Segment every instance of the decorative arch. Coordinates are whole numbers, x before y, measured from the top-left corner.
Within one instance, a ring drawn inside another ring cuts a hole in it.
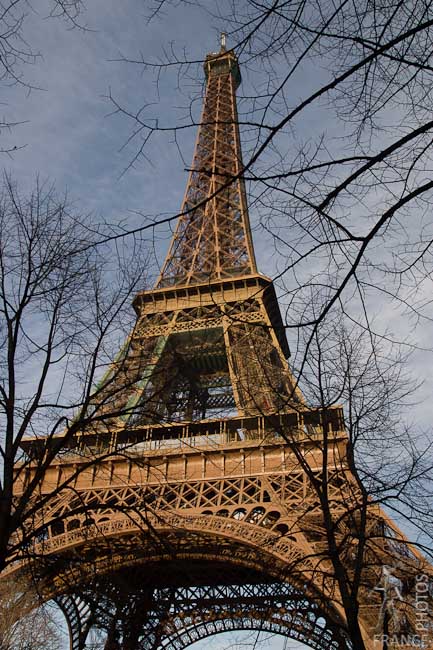
[[[185,629],[175,637],[168,639],[166,644],[161,647],[168,650],[183,650],[198,641],[213,636],[227,632],[242,631],[249,631],[266,632],[286,637],[300,642],[316,650],[323,650],[327,648],[330,650],[347,650],[348,645],[341,646],[338,639],[334,638],[328,629],[324,629],[322,638],[313,631],[310,630],[310,634],[307,639],[306,630],[288,630],[284,625],[271,621],[254,619],[244,620],[221,619],[214,621],[209,621],[191,629]]]
[[[100,629],[110,630],[110,618],[107,613],[112,597],[113,617],[116,610],[116,596],[123,603],[122,583],[135,606],[132,612],[134,623],[141,621],[134,647],[140,650],[183,650],[198,640],[227,631],[242,630],[262,630],[300,641],[316,650],[350,650],[351,646],[340,627],[327,617],[318,604],[291,585],[267,577],[258,573],[250,573],[245,569],[215,580],[215,575],[210,575],[208,580],[203,580],[204,565],[200,564],[195,575],[193,570],[189,576],[190,580],[182,580],[169,566],[167,575],[177,576],[178,582],[159,587],[151,593],[143,581],[144,575],[148,575],[149,566],[143,567],[141,576],[136,567],[122,576],[111,576],[105,582],[101,581],[80,595],[64,596],[61,604],[67,618],[71,612],[69,624],[71,632],[71,650],[82,650],[88,628],[95,622]],[[159,565],[149,577],[149,582],[154,584],[163,571]],[[86,612],[86,616],[76,617],[77,606]],[[121,623],[127,629],[130,622],[126,617]],[[98,611],[97,602],[101,606],[103,614]],[[80,617],[84,627],[80,627]]]
[[[264,574],[267,580],[275,580],[299,590],[297,594],[312,602],[320,603],[327,620],[340,630],[344,628],[344,619],[335,604],[326,595],[327,583],[317,581],[318,571],[307,559],[308,555],[298,539],[259,524],[265,514],[270,520],[270,525],[275,526],[278,512],[273,506],[269,513],[253,512],[253,516],[237,518],[238,509],[229,517],[201,513],[191,514],[169,512],[147,513],[146,526],[130,517],[116,517],[81,528],[75,528],[43,541],[44,558],[59,557],[60,566],[55,562],[53,566],[53,581],[48,581],[47,598],[60,596],[63,600],[70,594],[81,595],[84,586],[96,575],[107,581],[118,572],[149,567],[168,558],[172,548],[178,563],[203,561],[224,564],[231,571],[233,567]],[[71,650],[81,650],[81,639],[84,633],[73,623],[75,641],[71,642]],[[274,621],[272,625],[287,637],[287,620],[283,619],[279,622]],[[317,641],[315,648],[328,650],[344,646],[332,645],[327,638],[323,646]],[[247,619],[235,617],[242,629],[248,629],[248,620],[256,621],[254,615]],[[258,630],[266,619],[262,616],[254,624]],[[212,618],[201,623],[206,634],[206,623],[212,628]],[[182,643],[186,642],[186,627],[182,628]],[[87,593],[87,601],[92,608],[91,597]],[[78,565],[74,560],[78,555],[80,559]],[[318,627],[318,631],[323,636],[323,629]],[[296,640],[298,632],[293,628]]]

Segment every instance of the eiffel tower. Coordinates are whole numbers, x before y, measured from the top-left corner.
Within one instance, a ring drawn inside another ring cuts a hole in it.
[[[138,318],[131,337],[96,393],[108,410],[115,404],[117,415],[83,430],[47,471],[41,493],[46,495],[70,476],[74,479],[44,506],[32,569],[44,576],[44,597],[56,599],[67,619],[71,650],[84,650],[90,629],[101,630],[105,650],[180,650],[200,639],[229,630],[256,630],[282,635],[318,650],[356,650],[349,638],[341,597],[324,542],[326,536],[320,504],[294,450],[300,451],[320,480],[322,432],[327,431],[328,481],[335,516],[351,531],[348,503],[356,492],[346,452],[347,438],[342,409],[309,410],[286,361],[290,354],[273,283],[257,271],[244,184],[235,92],[241,80],[237,56],[222,43],[220,52],[207,55],[204,65],[207,87],[193,161],[181,212],[163,268],[153,290],[140,292],[133,303]],[[382,648],[373,641],[384,602],[383,567],[411,567],[415,576],[424,563],[383,513],[371,505],[367,527],[375,546],[368,551],[359,617],[362,635],[367,649]],[[413,608],[405,607],[405,624],[414,629]],[[38,442],[22,443],[27,454],[38,454]],[[88,464],[89,455],[101,461]]]

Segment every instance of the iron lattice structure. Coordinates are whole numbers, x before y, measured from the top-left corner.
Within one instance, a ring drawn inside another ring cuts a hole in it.
[[[179,220],[158,282],[157,287],[198,284],[257,272],[249,222],[244,182],[242,176],[242,162],[235,92],[240,82],[239,66],[233,54],[228,53],[221,57],[208,56],[205,63],[207,86],[205,98],[192,166],[182,207],[182,215]]]
[[[265,630],[297,639],[318,650],[351,649],[341,599],[326,547],[326,533],[322,510],[311,480],[299,463],[299,452],[318,480],[322,477],[323,443],[326,432],[328,488],[332,511],[350,569],[359,523],[359,488],[349,467],[342,409],[310,410],[304,402],[288,366],[289,351],[272,281],[256,271],[245,193],[235,95],[241,74],[234,53],[224,49],[206,57],[207,91],[181,217],[155,289],[142,292],[135,298],[136,327],[95,394],[109,416],[78,434],[46,472],[41,494],[51,494],[38,520],[29,523],[39,534],[32,551],[39,559],[31,564],[44,586],[46,598],[56,598],[70,625],[71,650],[83,650],[91,627],[103,632],[105,650],[180,650],[200,638],[231,629]],[[375,647],[373,639],[383,606],[379,585],[383,565],[393,566],[406,586],[424,563],[377,507],[368,508],[366,559],[361,590],[361,626],[367,648]],[[406,629],[415,627],[411,581],[406,601],[397,604]],[[41,442],[29,441],[23,445],[28,456],[38,458]],[[18,474],[17,489],[32,476],[32,464]]]

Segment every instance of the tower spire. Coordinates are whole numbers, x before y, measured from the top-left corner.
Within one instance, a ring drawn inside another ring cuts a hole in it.
[[[221,33],[221,52],[207,55],[204,64],[207,81],[206,94],[191,167],[179,220],[169,250],[156,286],[160,288],[169,286],[201,284],[207,282],[257,273],[249,220],[244,182],[238,118],[235,92],[241,80],[238,62],[233,51],[226,51],[226,34]]]

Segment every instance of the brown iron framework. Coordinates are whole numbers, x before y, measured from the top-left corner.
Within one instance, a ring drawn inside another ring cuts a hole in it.
[[[207,82],[206,94],[192,166],[182,207],[182,212],[157,284],[157,288],[178,285],[188,285],[257,273],[248,215],[244,182],[242,176],[242,162],[235,92],[240,82],[239,66],[233,53],[223,51],[216,56],[208,56],[205,63]]]
[[[301,641],[308,638],[310,646],[319,650],[325,646],[333,650],[341,650],[348,647],[348,641],[339,629],[328,625],[317,604],[306,599],[304,594],[287,583],[272,580],[250,570],[227,571],[227,564],[213,563],[210,571],[207,563],[197,562],[188,567],[188,574],[183,574],[177,566],[163,565],[165,587],[158,586],[159,579],[152,573],[127,570],[117,573],[114,579],[95,582],[88,594],[84,590],[79,597],[72,595],[60,597],[58,601],[71,623],[72,648],[80,649],[90,623],[108,631],[108,643],[114,644],[129,634],[131,647],[145,650],[159,647],[174,650],[182,650],[196,641],[216,634],[233,630],[255,630],[259,632],[270,632]],[[118,604],[123,602],[133,603],[133,617],[137,624],[134,630],[130,626],[131,611],[124,612],[119,618]],[[174,570],[170,580],[167,575],[167,568]],[[197,578],[199,570],[207,580]],[[99,599],[95,606],[95,593]],[[112,624],[117,621],[117,628]]]
[[[155,289],[139,293],[134,302],[138,324],[98,390],[98,398],[113,416],[80,432],[47,471],[41,494],[50,494],[56,486],[66,485],[47,501],[39,520],[28,523],[39,533],[32,552],[47,598],[55,598],[68,620],[72,650],[83,650],[91,627],[105,631],[105,650],[181,650],[198,639],[230,629],[266,630],[297,639],[316,649],[351,650],[341,599],[326,549],[322,511],[310,480],[301,468],[295,447],[321,480],[323,435],[327,434],[329,491],[341,537],[347,541],[347,566],[351,566],[351,545],[356,541],[358,488],[349,467],[342,409],[312,410],[306,405],[287,364],[289,351],[273,284],[256,270],[244,185],[235,95],[241,76],[235,54],[224,49],[206,57],[207,90],[198,137],[181,216]],[[425,570],[425,564],[378,507],[370,506],[368,521],[365,577],[361,592],[361,626],[367,648],[373,649],[381,595],[375,589],[385,563],[402,576]],[[407,626],[414,626],[413,596],[408,595],[409,606],[399,604]],[[27,440],[23,448],[30,457],[40,454],[40,442]],[[32,464],[18,476],[17,489],[32,477]]]

